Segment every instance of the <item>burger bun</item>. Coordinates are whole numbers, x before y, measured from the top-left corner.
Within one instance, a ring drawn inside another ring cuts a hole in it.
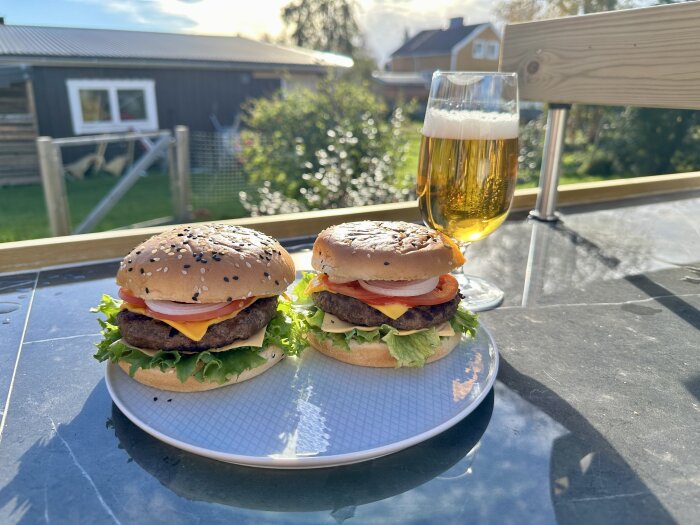
[[[336,225],[323,230],[318,236],[313,247],[312,264],[313,268],[328,275],[331,279],[354,280],[413,280],[424,279],[447,273],[466,262],[457,245],[446,235],[422,225],[399,221],[359,221]]]
[[[210,303],[227,302],[248,297],[279,295],[295,280],[295,270],[292,258],[277,240],[253,229],[221,223],[203,223],[175,227],[144,241],[131,251],[122,261],[116,277],[118,285],[127,289],[134,295],[145,300],[164,300],[188,303]]]

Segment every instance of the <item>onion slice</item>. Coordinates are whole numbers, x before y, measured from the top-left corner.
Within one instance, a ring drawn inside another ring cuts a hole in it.
[[[419,296],[431,292],[437,285],[439,281],[439,277],[433,277],[428,279],[407,281],[375,280],[357,280],[361,287],[369,291],[377,294],[387,296],[402,297]]]
[[[173,316],[184,315],[201,314],[215,311],[231,303],[226,302],[208,303],[197,304],[191,303],[185,303],[163,300],[145,300],[146,306],[151,310],[156,313]]]

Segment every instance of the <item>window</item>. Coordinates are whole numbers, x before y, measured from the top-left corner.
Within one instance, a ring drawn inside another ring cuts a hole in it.
[[[147,116],[145,94],[144,90],[132,89],[127,90],[117,90],[117,94],[119,111],[119,115],[122,122],[147,120]]]
[[[472,49],[472,57],[475,59],[480,59],[497,60],[499,57],[500,46],[498,40],[475,40]]]
[[[66,80],[74,134],[133,131],[149,131],[158,129],[158,122],[154,80],[120,80],[102,79],[98,80],[78,79]]]
[[[478,59],[483,59],[485,51],[485,44],[483,40],[476,40],[473,45],[472,50],[472,54],[473,58]]]
[[[109,93],[105,90],[79,90],[80,100],[80,105],[82,116],[84,122],[109,122],[111,119],[109,103]]]
[[[498,60],[499,56],[499,43],[496,41],[490,41],[487,43],[486,56],[487,58],[493,60]]]

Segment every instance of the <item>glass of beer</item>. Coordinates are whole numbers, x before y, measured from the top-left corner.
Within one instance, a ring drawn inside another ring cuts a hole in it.
[[[504,221],[509,211],[516,184],[518,149],[519,108],[517,75],[513,73],[484,73],[436,71],[433,76],[422,133],[417,178],[419,205],[425,224],[442,232],[454,239],[464,252],[469,244],[482,239],[497,229]],[[465,275],[461,268],[455,272],[466,304],[472,311],[483,311],[497,306],[503,299],[503,291],[495,285],[479,277]]]

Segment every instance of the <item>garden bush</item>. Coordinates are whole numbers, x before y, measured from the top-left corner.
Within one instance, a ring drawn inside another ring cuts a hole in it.
[[[577,171],[578,174],[585,175],[597,175],[610,176],[620,174],[621,171],[615,158],[611,152],[593,149],[587,153],[585,159],[581,164]]]
[[[262,184],[256,192],[241,192],[240,197],[245,208],[253,215],[261,215],[372,204],[405,200],[409,194],[409,189],[397,189],[395,182],[398,169],[403,166],[408,145],[404,130],[404,114],[400,106],[391,113],[366,85],[328,79],[320,83],[317,90],[301,89],[267,99],[258,99],[248,104],[244,121],[246,129],[243,135],[241,158],[252,183]]]

